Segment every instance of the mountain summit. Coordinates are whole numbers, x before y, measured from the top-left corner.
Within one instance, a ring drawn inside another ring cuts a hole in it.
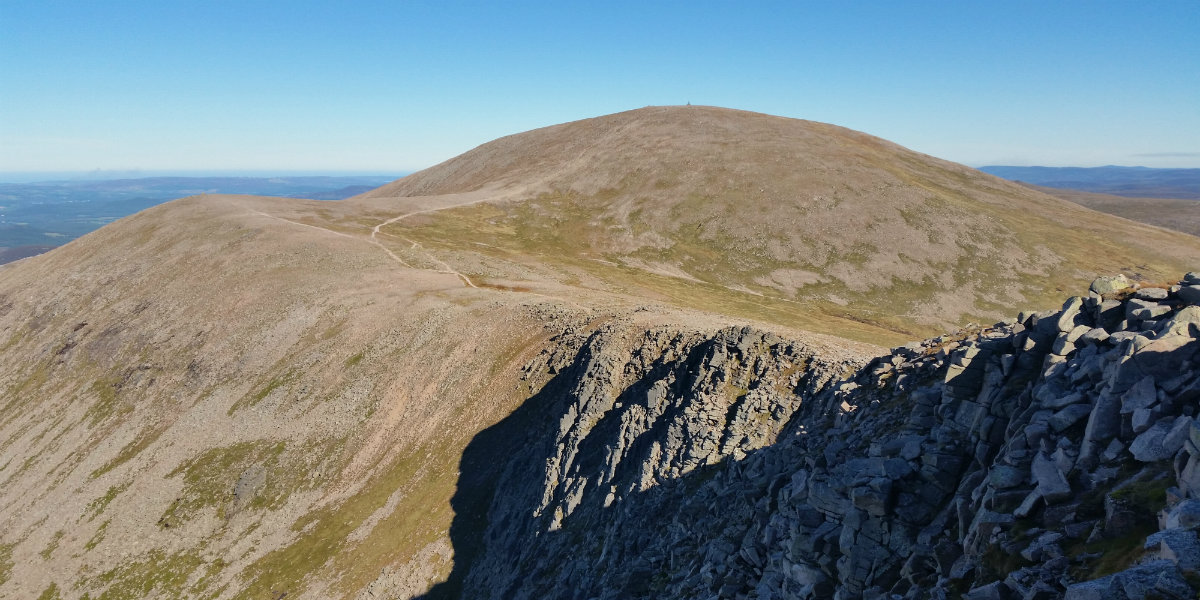
[[[832,125],[719,108],[691,106],[648,108],[549,127],[498,139],[450,160],[363,195],[363,200],[485,191],[509,202],[440,214],[436,224],[449,229],[458,220],[475,241],[510,252],[533,252],[594,272],[607,265],[706,284],[708,294],[763,298],[771,307],[844,315],[902,331],[929,330],[965,320],[992,320],[1022,306],[1050,303],[1065,289],[1086,285],[1095,273],[1125,270],[1153,278],[1180,271],[1198,247],[1195,239],[1113,219],[954,163],[927,156],[871,136]]]
[[[1182,324],[1200,281],[1167,285],[1200,259],[1200,239],[1102,214],[860,133],[829,125],[708,107],[653,107],[512,135],[352,199],[334,202],[228,195],[195,195],[137,213],[39,256],[0,266],[0,598],[361,598],[500,594],[523,574],[502,571],[503,548],[545,534],[523,554],[557,588],[615,578],[538,551],[587,541],[580,551],[631,570],[614,593],[641,598],[663,589],[745,594],[751,577],[808,577],[814,589],[882,587],[902,566],[889,555],[849,565],[878,570],[841,577],[839,553],[837,530],[866,536],[866,523],[893,518],[890,495],[822,488],[800,475],[793,450],[770,452],[772,476],[784,474],[797,494],[879,504],[855,524],[807,510],[815,545],[788,565],[758,551],[775,547],[736,527],[761,528],[780,484],[759,477],[762,452],[831,423],[850,428],[849,413],[887,436],[916,435],[901,454],[918,463],[928,453],[940,488],[920,506],[970,520],[958,476],[983,477],[1012,413],[1033,424],[1024,384],[1043,378],[1063,394],[1046,400],[1075,419],[1061,437],[1080,447],[1079,419],[1095,406],[1068,370],[1082,353],[1106,357],[1085,380],[1091,393],[1105,374],[1169,322],[1181,341],[1195,333]],[[697,557],[664,553],[651,563],[629,562],[642,540],[603,536],[612,507],[631,507],[624,523],[638,523],[661,489],[723,494],[731,480],[754,492],[719,541],[723,571],[683,572]],[[805,453],[806,473],[849,483],[871,441],[849,435],[827,460]],[[873,362],[885,349],[976,320],[994,321],[1026,309],[1045,310],[994,330],[973,327]],[[1062,296],[1084,293],[1095,274],[1120,272],[1144,288],[1106,291],[1115,298],[1062,303]],[[945,383],[996,330],[1000,339],[964,378]],[[931,490],[913,470],[869,484]],[[1004,384],[994,416],[967,396]],[[1139,419],[1183,417],[1183,407],[1150,404]],[[1148,385],[1172,390],[1195,382],[1163,376]],[[950,420],[960,424],[956,445],[945,443]],[[923,562],[914,582],[938,578]]]

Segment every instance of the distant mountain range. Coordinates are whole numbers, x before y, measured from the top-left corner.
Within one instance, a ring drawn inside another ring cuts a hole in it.
[[[398,175],[247,177],[159,177],[100,180],[66,180],[14,183],[0,183],[0,264],[42,252],[76,238],[118,219],[173,199],[205,193],[248,194],[264,196],[297,197],[321,200],[339,200],[362,193],[394,180]]]
[[[1067,189],[1129,197],[1144,197],[1200,200],[1200,169],[1167,169],[1140,167],[1108,166],[1086,168],[1080,167],[1061,167],[983,166],[979,170],[1005,179],[1054,188]]]

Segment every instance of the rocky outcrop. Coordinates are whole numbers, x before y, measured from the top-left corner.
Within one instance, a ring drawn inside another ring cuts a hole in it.
[[[1067,300],[1061,310],[1021,315],[1013,321],[911,344],[865,364],[822,358],[812,348],[749,329],[727,330],[710,339],[655,331],[630,346],[596,334],[562,368],[547,407],[558,426],[531,438],[507,463],[490,499],[482,547],[464,578],[463,596],[487,598],[1090,598],[1195,597],[1200,579],[1200,442],[1198,351],[1200,347],[1200,276],[1189,274],[1179,286],[1115,289]],[[547,354],[529,368],[557,368]]]

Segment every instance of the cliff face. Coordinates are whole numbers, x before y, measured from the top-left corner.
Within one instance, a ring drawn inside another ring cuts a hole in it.
[[[1070,298],[1061,310],[1021,316],[1016,320],[902,347],[865,365],[749,329],[727,330],[712,338],[659,331],[618,343],[601,332],[576,345],[578,352],[540,355],[528,370],[557,373],[525,409],[492,429],[510,444],[491,480],[459,495],[460,509],[471,493],[478,535],[451,534],[462,557],[452,583],[432,591],[481,598],[940,598],[1090,598],[1195,597],[1200,566],[1200,421],[1196,420],[1200,389],[1196,358],[1200,343],[1200,277],[1190,275],[1180,287],[1114,290],[1100,281],[1089,298]],[[475,467],[469,448],[463,463],[464,481]]]

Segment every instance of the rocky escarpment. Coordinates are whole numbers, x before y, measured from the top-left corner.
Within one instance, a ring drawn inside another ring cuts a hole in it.
[[[1022,315],[1012,321],[911,344],[864,365],[749,329],[725,331],[712,338],[653,331],[632,345],[593,335],[572,353],[543,355],[529,367],[557,372],[524,416],[506,426],[523,435],[475,505],[477,534],[456,537],[462,597],[497,598],[1090,598],[1195,597],[1200,585],[1200,433],[1199,421],[1200,276],[1190,275],[1180,285],[1138,288],[1118,279],[1098,281],[1089,297],[1068,299],[1061,310]]]

